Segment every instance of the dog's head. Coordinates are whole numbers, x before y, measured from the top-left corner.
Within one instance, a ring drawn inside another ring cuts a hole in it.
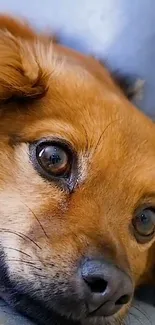
[[[155,237],[155,127],[151,121],[131,105],[114,83],[106,70],[92,58],[84,57],[60,46],[42,35],[35,35],[27,26],[2,16],[0,22],[0,194],[0,289],[1,297],[29,316],[36,319],[39,324],[81,324],[109,324],[125,316],[131,301],[135,286],[150,280],[153,266],[153,256],[152,249]]]

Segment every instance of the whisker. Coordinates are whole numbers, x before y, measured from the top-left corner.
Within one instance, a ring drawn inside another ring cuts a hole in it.
[[[94,152],[96,152],[97,148],[98,147],[103,136],[109,127],[110,126],[114,123],[120,120],[121,119],[118,119],[111,121],[105,128],[101,134],[99,138],[95,147]]]
[[[136,310],[144,316],[151,325],[152,323],[151,319],[149,319],[149,317],[145,311],[141,308],[139,308],[136,306],[131,306],[133,307],[131,308]]]
[[[85,148],[86,152],[88,152],[89,146],[89,142],[87,132],[85,127],[82,123],[82,127],[84,131],[86,140],[86,150]]]
[[[28,254],[22,251],[11,247],[7,247],[3,246],[4,249],[7,249],[16,251],[23,254],[23,255],[27,255],[26,256],[31,258],[32,257]]]
[[[26,235],[22,233],[13,231],[6,229],[1,228],[0,231],[0,232],[4,232],[9,233],[16,235],[21,238],[26,240],[26,239],[30,241],[32,242],[30,243],[32,243],[38,248],[41,250],[43,249],[36,243],[36,242]]]
[[[33,273],[33,275],[38,277],[41,278],[46,278],[47,280],[47,276],[41,274]]]
[[[141,325],[143,325],[143,323],[141,321],[138,317],[138,316],[131,312],[130,311],[130,315],[134,317]]]
[[[45,230],[40,221],[36,215],[30,207],[28,206],[23,202],[22,203],[26,206],[24,207],[28,207],[27,208],[32,214],[37,221],[42,230],[44,234],[47,238],[48,240],[49,238]]]
[[[30,266],[38,270],[43,271],[43,269],[35,266],[33,262],[31,262],[23,260],[8,259],[6,259],[6,262],[18,262],[29,265]]]

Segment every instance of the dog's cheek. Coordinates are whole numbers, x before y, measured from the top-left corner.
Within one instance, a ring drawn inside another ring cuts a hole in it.
[[[154,257],[155,253],[154,255],[155,249],[155,243],[154,240],[151,246],[148,251],[147,262],[146,266],[146,270],[142,278],[141,279],[141,283],[142,285],[146,284],[149,285],[147,284],[155,285],[155,262]]]
[[[7,150],[7,153],[2,156],[1,163],[3,172],[1,181],[0,202],[0,214],[1,218],[0,225],[0,249],[5,255],[5,259],[11,274],[11,273],[18,274],[22,271],[23,274],[30,274],[30,270],[31,270],[29,262],[36,261],[38,252],[40,246],[47,246],[47,237],[52,235],[52,219],[53,215],[65,198],[62,192],[51,184],[45,183],[33,168],[29,161],[27,144],[14,149],[14,155]],[[22,260],[28,262],[28,263],[21,262]]]
[[[132,245],[128,246],[128,257],[131,270],[133,278],[135,284],[135,288],[142,284],[150,282],[151,278],[152,269],[153,263],[152,264],[153,258],[153,248],[154,244],[152,241],[146,244],[140,244],[135,241],[132,241]]]

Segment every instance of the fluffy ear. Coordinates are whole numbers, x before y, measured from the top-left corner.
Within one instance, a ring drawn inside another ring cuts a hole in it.
[[[5,30],[6,30],[16,37],[19,37],[23,39],[31,39],[31,40],[35,38],[36,36],[36,35],[33,30],[28,24],[25,20],[18,19],[10,16],[4,15],[6,14],[1,14],[0,17],[0,29],[4,31]]]
[[[47,85],[45,74],[42,70],[37,57],[37,53],[39,46],[46,47],[42,39],[38,36],[25,24],[19,21],[4,16],[0,16],[0,101],[8,99],[13,97],[16,98],[27,97],[27,98],[40,96],[42,94],[46,91]]]

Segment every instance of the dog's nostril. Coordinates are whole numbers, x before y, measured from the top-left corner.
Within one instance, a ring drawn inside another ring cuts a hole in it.
[[[130,300],[130,296],[128,295],[124,295],[122,296],[116,301],[115,305],[122,305],[127,304]]]
[[[129,276],[123,271],[115,265],[102,259],[89,259],[84,261],[79,269],[80,281],[81,284],[85,302],[89,313],[92,316],[102,316],[106,317],[111,316],[115,314],[125,305],[129,302],[133,294],[133,285],[131,280]]]
[[[108,284],[105,280],[97,278],[92,277],[88,277],[90,278],[85,279],[85,281],[90,289],[93,293],[101,293],[105,292],[106,289]]]

